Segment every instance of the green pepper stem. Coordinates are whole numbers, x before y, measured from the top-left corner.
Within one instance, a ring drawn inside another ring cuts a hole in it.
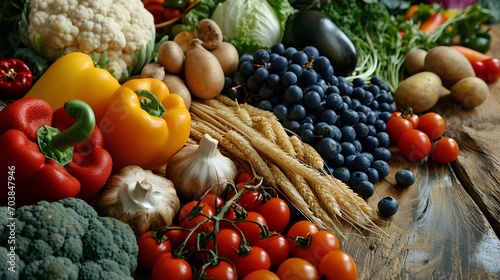
[[[95,127],[95,116],[90,106],[86,103],[80,100],[71,100],[65,104],[65,111],[70,117],[76,119],[76,123],[69,128],[61,132],[56,128],[44,125],[37,131],[37,142],[41,151],[46,157],[54,160],[63,166],[72,161],[73,146],[78,143],[88,140],[91,136]]]
[[[68,102],[64,105],[66,113],[72,118],[76,119],[76,123],[69,128],[54,136],[52,140],[52,147],[61,150],[65,150],[68,148],[73,146],[78,143],[88,140],[92,134],[94,130],[96,121],[95,120],[95,116],[92,109],[88,104],[83,101],[75,99]]]
[[[166,110],[165,108],[154,94],[147,90],[135,90],[135,93],[140,96],[146,97],[146,99],[141,100],[141,108],[150,114],[150,115],[158,117],[162,117]]]

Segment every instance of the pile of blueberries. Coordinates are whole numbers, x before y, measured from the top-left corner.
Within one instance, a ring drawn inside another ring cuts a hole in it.
[[[334,67],[326,57],[320,55],[315,47],[309,46],[299,50],[276,43],[270,50],[259,49],[253,54],[243,54],[240,58],[238,70],[233,76],[226,78],[224,94],[241,102],[247,102],[257,107],[274,113],[286,129],[297,135],[305,142],[314,147],[326,162],[325,170],[345,183],[363,198],[367,199],[375,193],[374,184],[390,173],[389,162],[392,154],[388,149],[391,143],[386,130],[386,123],[396,109],[394,105],[394,99],[389,87],[378,77],[374,76],[368,81],[356,77],[349,81],[344,77],[334,75]],[[380,202],[388,205],[389,209],[385,216],[390,216],[397,211],[397,201]],[[412,173],[403,175],[403,184],[412,183]]]

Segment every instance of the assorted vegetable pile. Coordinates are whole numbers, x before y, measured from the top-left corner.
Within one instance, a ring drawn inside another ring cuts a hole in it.
[[[488,97],[488,85],[500,79],[500,60],[487,54],[492,42],[486,24],[495,23],[495,6],[472,2],[460,7],[409,1],[206,0],[202,1],[97,1],[27,0],[0,6],[12,16],[0,19],[1,28],[17,23],[8,45],[2,45],[0,67],[0,98],[7,102],[0,112],[0,167],[7,171],[0,176],[9,188],[0,195],[1,208],[17,221],[11,230],[6,214],[1,219],[0,251],[12,269],[2,271],[2,279],[40,279],[48,276],[57,279],[132,279],[138,267],[153,279],[288,279],[289,275],[303,279],[357,279],[357,268],[352,257],[342,250],[343,227],[351,226],[363,233],[381,234],[380,221],[388,221],[398,212],[398,200],[384,196],[373,210],[366,201],[375,193],[377,184],[392,173],[390,165],[394,148],[410,164],[420,165],[430,161],[445,165],[459,159],[460,148],[455,140],[447,136],[445,119],[433,110],[446,95],[462,110],[478,110]],[[396,188],[405,189],[419,182],[409,169],[393,172]]]

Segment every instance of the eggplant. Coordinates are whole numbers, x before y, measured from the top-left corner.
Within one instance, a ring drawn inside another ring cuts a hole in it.
[[[334,70],[335,75],[340,76],[348,76],[353,72],[357,65],[358,56],[355,46],[345,33],[328,17],[319,11],[313,10],[301,10],[291,15],[287,20],[282,40],[282,44],[286,47],[293,47],[299,50],[307,46],[313,46],[317,48],[320,54],[328,58]]]

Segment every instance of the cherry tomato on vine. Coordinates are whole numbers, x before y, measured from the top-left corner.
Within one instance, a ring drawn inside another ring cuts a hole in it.
[[[259,247],[265,250],[268,254],[270,258],[271,262],[271,267],[276,267],[288,258],[290,251],[288,243],[286,237],[280,234],[276,233],[268,237],[260,238],[254,240],[251,244],[255,246]]]
[[[171,252],[171,246],[170,241],[165,238],[164,241],[158,240],[154,235],[154,231],[147,231],[140,236],[137,240],[137,244],[139,249],[138,254],[138,264],[142,267],[147,269],[151,269],[159,256],[164,253]]]
[[[235,258],[234,263],[236,270],[238,274],[238,277],[243,278],[249,274],[254,271],[261,270],[269,270],[271,266],[270,258],[267,252],[263,249],[255,246],[251,246],[251,251],[247,254],[239,255]]]
[[[409,111],[405,111],[401,112],[402,111],[396,111],[392,113],[392,117],[399,117],[404,118],[408,120],[412,123],[412,127],[415,129],[417,129],[419,124],[419,116],[408,110]]]
[[[354,261],[350,255],[345,252],[340,250],[330,252],[323,257],[319,263],[318,271],[321,279],[332,280],[357,280],[357,268]]]
[[[293,280],[297,279],[306,280],[315,280],[320,279],[318,271],[316,267],[312,264],[304,259],[292,257],[286,260],[279,266],[277,270],[277,274],[280,280]]]
[[[193,274],[191,266],[189,262],[184,259],[180,258],[176,258],[171,255],[171,253],[165,253],[160,255],[153,266],[151,273],[151,279],[154,280],[172,279],[181,280],[192,280]]]
[[[238,174],[235,181],[236,184],[241,183],[247,183],[251,182],[254,178],[254,175],[250,172],[242,172]]]
[[[312,235],[312,237],[308,246],[304,248],[300,247],[294,247],[291,251],[292,256],[304,259],[308,261],[316,267],[318,267],[320,261],[323,256],[332,251],[340,250],[340,243],[337,237],[332,232],[326,231],[318,231]]]
[[[302,220],[295,222],[289,229],[287,233],[287,239],[289,246],[290,250],[295,247],[298,246],[293,238],[297,237],[298,236],[306,238],[308,235],[313,234],[319,231],[316,225],[315,225],[311,222],[308,220]]]
[[[239,233],[234,230],[230,229],[220,229],[215,238],[210,239],[207,243],[203,245],[203,248],[215,251],[215,243],[217,243],[217,253],[219,257],[227,259],[232,261],[237,255],[242,239]],[[203,253],[201,254],[196,254],[199,259],[206,260],[209,256],[207,254]]]
[[[227,280],[234,280],[238,279],[235,267],[230,263],[224,260],[219,260],[219,261],[216,265],[212,266],[208,266],[205,271],[203,280],[204,279],[208,279]]]
[[[262,229],[260,225],[267,227],[267,223],[263,216],[257,212],[249,211],[246,218],[242,221],[238,221],[235,224],[236,228],[237,226],[243,234],[247,242],[251,242],[256,239],[260,237],[260,232],[261,234]]]
[[[278,276],[273,272],[268,270],[256,270],[247,275],[243,280],[280,280]]]
[[[263,216],[267,223],[268,227],[270,231],[281,231],[285,229],[288,225],[290,221],[291,215],[290,209],[287,203],[282,199],[277,197],[273,197],[266,201],[256,210]]]
[[[185,235],[185,231],[179,226],[170,226],[170,228],[165,234],[165,235],[169,241],[172,248],[177,248],[184,240]]]
[[[262,204],[263,198],[264,198],[262,193],[258,190],[254,189],[246,189],[245,191],[244,189],[242,196],[235,203],[243,207],[248,211],[257,211],[258,207]],[[240,190],[246,185],[248,185],[244,182],[242,182],[237,184],[238,191],[239,190]],[[228,200],[234,197],[235,193],[230,191],[227,195],[226,200]]]
[[[400,117],[392,117],[387,121],[386,126],[386,131],[389,136],[390,140],[394,142],[394,143],[398,143],[399,139],[403,133],[409,130],[413,129],[413,127],[412,123],[408,120],[404,118]]]
[[[200,227],[200,231],[202,230],[206,230],[209,226],[213,226],[213,220],[206,221],[208,217],[215,215],[215,210],[206,203],[201,201],[190,201],[184,205],[181,209],[179,213],[179,218],[178,216],[180,226],[186,228],[190,229],[195,227],[200,223],[205,222],[205,224]]]
[[[400,138],[398,143],[398,147],[400,152],[402,156],[411,161],[420,161],[426,158],[429,154],[431,150],[431,143],[429,137],[423,132],[419,130],[412,129],[403,133]]]
[[[449,137],[444,137],[434,143],[433,148],[432,154],[431,154],[433,159],[438,162],[444,164],[450,163],[456,160],[458,157],[460,149],[456,141]]]
[[[218,213],[219,208],[220,208],[225,205],[225,201],[224,200],[221,196],[215,194],[207,193],[209,194],[205,194],[201,199],[201,201],[207,204],[217,213]]]
[[[442,116],[438,114],[433,112],[429,112],[422,115],[419,119],[419,127],[418,129],[423,132],[428,136],[430,140],[434,140],[440,138],[443,134],[445,130],[446,125],[444,120]]]

